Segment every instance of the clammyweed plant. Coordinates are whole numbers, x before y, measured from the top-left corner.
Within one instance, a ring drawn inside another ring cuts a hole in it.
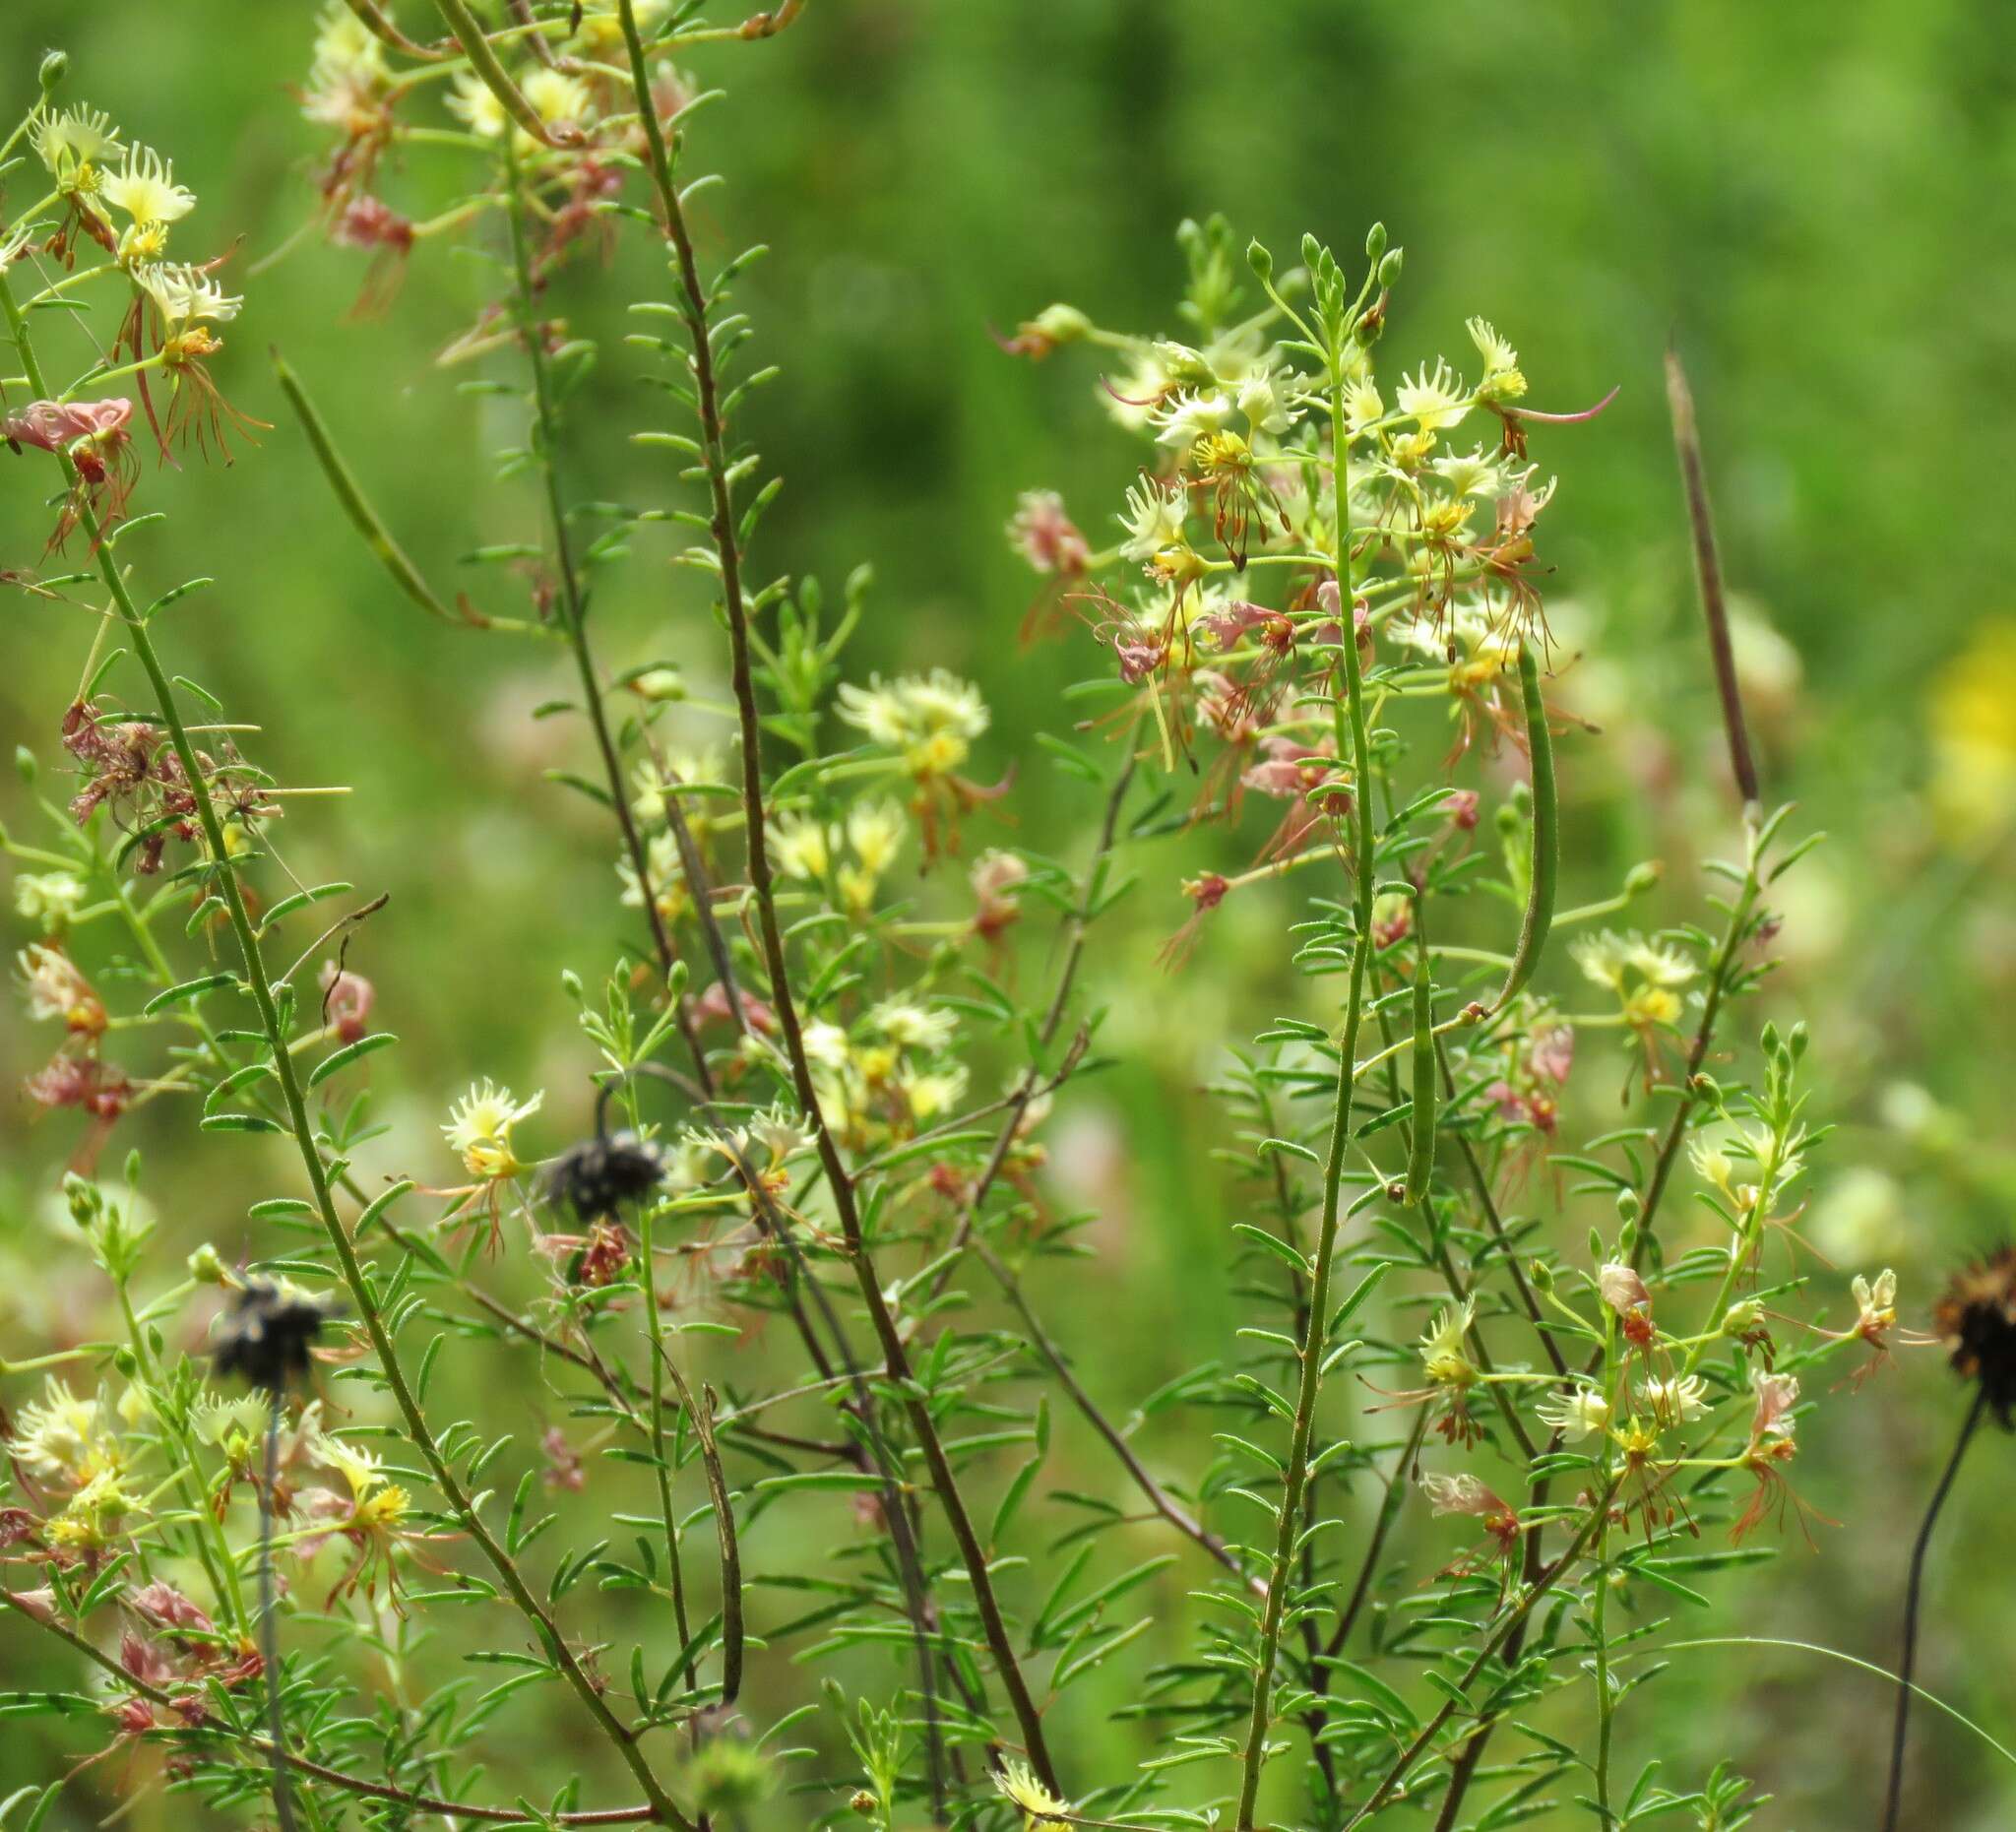
[[[715,98],[671,60],[784,30],[798,7],[711,28],[684,4],[438,6],[440,37],[352,0],[321,17],[304,93],[330,238],[371,252],[366,301],[390,310],[396,265],[450,239],[490,261],[490,299],[442,363],[514,425],[496,479],[521,535],[483,553],[531,601],[507,618],[423,577],[284,361],[280,384],[343,512],[420,609],[561,662],[582,764],[555,782],[602,808],[631,949],[569,978],[593,1131],[535,1147],[542,1106],[461,1063],[410,1068],[449,1112],[434,1162],[392,1164],[360,1067],[395,1062],[349,942],[396,947],[397,913],[348,884],[297,884],[273,831],[288,790],[237,750],[248,730],[163,653],[190,582],[149,596],[142,447],[190,452],[248,429],[211,376],[241,301],[180,246],[196,198],[99,112],[59,98],[60,58],[8,142],[6,261],[7,438],[45,455],[51,553],[14,576],[94,623],[75,701],[55,714],[72,789],[41,797],[46,843],[10,835],[30,1012],[62,1031],[30,1095],[88,1119],[68,1202],[104,1288],[107,1335],[8,1359],[7,1610],[97,1670],[95,1691],[9,1695],[9,1709],[77,1719],[133,1788],[165,1786],[244,1822],[561,1824],[1351,1827],[1365,1821],[1742,1825],[1758,1800],[1730,1763],[1669,1787],[1628,1705],[1681,1607],[1806,1522],[1789,1476],[1821,1370],[1900,1340],[1893,1279],[1858,1276],[1837,1329],[1796,1317],[1784,1246],[1812,1151],[1797,1026],[1739,1049],[1732,1010],[1768,972],[1774,885],[1804,849],[1763,805],[1740,718],[1684,380],[1670,382],[1743,834],[1703,920],[1647,935],[1620,925],[1656,871],[1565,909],[1555,752],[1586,748],[1547,691],[1576,659],[1546,625],[1538,531],[1552,492],[1528,444],[1589,414],[1536,412],[1512,346],[1478,318],[1464,359],[1383,376],[1375,360],[1402,260],[1379,227],[1348,261],[1312,236],[1292,273],[1216,222],[1185,225],[1184,342],[1123,334],[1054,306],[1008,341],[1023,355],[1098,349],[1114,417],[1146,450],[1085,536],[1052,493],[1025,497],[1009,533],[1051,588],[1035,621],[1095,644],[1071,742],[1045,748],[1099,811],[1072,860],[998,846],[954,862],[991,814],[981,691],[944,672],[842,678],[871,582],[855,572],[835,613],[815,586],[757,570],[776,476],[737,431],[758,368],[733,283],[761,250],[703,264],[691,230],[693,118]],[[1227,897],[1304,893],[1279,950],[1295,1008],[1223,1058],[1228,1250],[1246,1322],[1222,1356],[1114,1414],[1037,1307],[1089,1217],[1052,1212],[1040,1129],[1061,1090],[1095,1064],[1088,939],[1142,858],[1208,825],[1246,862],[1174,881],[1168,972],[1206,958]],[[251,1207],[238,1264],[211,1245],[164,1270],[134,1162],[98,1174],[120,1116],[174,1090],[199,1097],[203,1130],[290,1141],[296,1180]],[[604,349],[549,303],[616,236],[658,252],[665,296],[623,302],[662,410],[614,430],[577,410]],[[611,666],[598,585],[660,542],[682,589],[645,662]],[[530,1443],[513,1408],[459,1418],[435,1394],[444,1362],[524,1379],[572,1423]],[[1052,1413],[1068,1407],[1114,1458],[1106,1493],[1049,1493]],[[467,201],[420,221],[397,208],[404,153],[464,160]],[[627,438],[639,502],[585,500],[573,475],[584,437]],[[1183,1467],[1158,1473],[1133,1440],[1148,1416],[1188,1421]],[[1195,1644],[1158,1647],[1155,1597],[1198,1596]],[[1614,1121],[1573,1150],[1561,1136],[1594,1081]],[[41,1824],[65,1783],[37,1776],[0,1807]],[[1683,1202],[1713,1211],[1715,1238],[1667,1252]]]

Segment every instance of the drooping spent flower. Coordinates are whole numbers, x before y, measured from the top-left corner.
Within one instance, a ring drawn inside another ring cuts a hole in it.
[[[1793,1375],[1753,1370],[1750,1382],[1756,1401],[1751,1427],[1751,1439],[1753,1446],[1768,1438],[1792,1439],[1796,1422],[1793,1414],[1799,1395],[1799,1381]]]
[[[1618,1318],[1620,1327],[1626,1339],[1636,1347],[1644,1347],[1652,1341],[1651,1294],[1634,1268],[1622,1261],[1608,1261],[1599,1269],[1598,1288],[1603,1300]]]

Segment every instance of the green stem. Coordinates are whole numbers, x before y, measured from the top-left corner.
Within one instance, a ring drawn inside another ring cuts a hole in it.
[[[1342,645],[1346,699],[1335,715],[1340,728],[1348,724],[1354,770],[1354,810],[1356,822],[1354,909],[1356,937],[1354,945],[1334,1108],[1324,1171],[1321,1218],[1310,1278],[1307,1321],[1299,1349],[1300,1378],[1265,1605],[1235,1823],[1239,1832],[1251,1832],[1271,1716],[1272,1691],[1304,1487],[1329,1319],[1329,1296],[1340,1219],[1342,1177],[1350,1147],[1352,1104],[1358,1068],[1355,1058],[1373,939],[1374,836],[1371,797],[1371,760],[1351,581],[1348,431],[1342,373],[1333,378],[1331,481],[1336,529],[1337,572],[1345,635]]]
[[[652,1374],[649,1384],[649,1435],[659,1494],[671,1586],[675,1624],[681,1649],[687,1649],[686,1677],[689,1690],[697,1687],[697,1652],[693,1650],[685,1597],[679,1530],[670,1464],[666,1453],[662,1325],[656,1293],[652,1204],[648,1200],[639,1206],[638,1291],[644,1313],[646,1344]]]

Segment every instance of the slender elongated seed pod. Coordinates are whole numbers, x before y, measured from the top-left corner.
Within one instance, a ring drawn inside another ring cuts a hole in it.
[[[326,424],[292,369],[275,348],[271,353],[277,381],[297,417],[310,448],[346,517],[404,594],[426,612],[448,623],[478,628],[513,627],[515,620],[491,619],[459,594],[455,608],[441,600],[399,544],[367,499],[333,441]]]
[[[470,61],[472,70],[516,123],[538,143],[551,149],[580,144],[578,130],[562,137],[546,124],[504,68],[481,26],[462,0],[435,0],[436,6]]]
[[[444,54],[442,50],[419,43],[406,35],[385,14],[375,0],[346,0],[348,9],[376,38],[407,56],[429,61],[438,61]]]
[[[1433,1013],[1430,964],[1421,916],[1422,898],[1416,896],[1416,916],[1418,956],[1413,990],[1413,1110],[1411,1124],[1411,1146],[1405,1195],[1409,1205],[1419,1205],[1427,1199],[1433,1164],[1438,1095],[1438,1063],[1433,1035]]]
[[[1557,790],[1549,732],[1537,661],[1530,645],[1521,644],[1519,666],[1532,774],[1533,824],[1529,894],[1521,933],[1507,977],[1490,1010],[1501,1011],[1526,985],[1541,959],[1551,923],[1556,896],[1558,868],[1558,820]]]

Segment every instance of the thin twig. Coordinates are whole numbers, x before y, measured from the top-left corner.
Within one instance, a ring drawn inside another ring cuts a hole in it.
[[[1885,1808],[1881,1832],[1896,1832],[1901,1800],[1904,1761],[1918,1639],[1923,1570],[1932,1531],[1954,1483],[1964,1455],[1987,1408],[1987,1391],[1984,1385],[1977,1389],[1975,1400],[1931,1497],[1915,1542],[1911,1556]]]

